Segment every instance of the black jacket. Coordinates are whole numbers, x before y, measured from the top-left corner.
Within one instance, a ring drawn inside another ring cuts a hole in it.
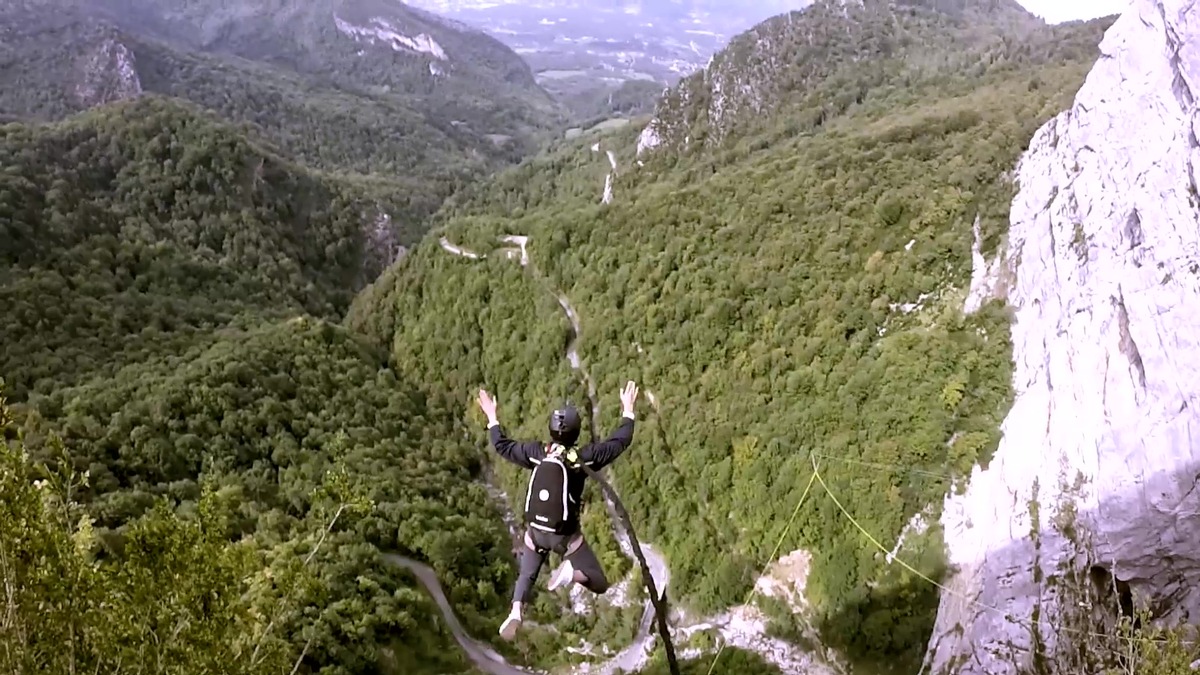
[[[614,461],[631,445],[634,429],[634,418],[623,416],[620,424],[607,439],[586,445],[579,449],[579,461],[597,472]],[[489,427],[490,442],[501,457],[531,471],[545,456],[547,443],[539,441],[518,441],[507,437],[500,424]],[[579,506],[582,502],[582,495],[587,475],[582,469],[568,469],[568,489],[575,505],[570,514],[568,532],[573,533],[578,530]]]

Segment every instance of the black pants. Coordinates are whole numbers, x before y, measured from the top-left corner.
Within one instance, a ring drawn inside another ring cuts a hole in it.
[[[560,535],[544,532],[531,528],[527,528],[519,563],[519,573],[513,593],[513,602],[529,603],[532,599],[534,586],[549,553],[553,551],[572,563],[572,567],[586,576],[587,580],[580,584],[597,594],[603,594],[609,589],[609,583],[599,561],[580,531],[572,535]],[[546,552],[540,553],[534,547],[541,547]]]

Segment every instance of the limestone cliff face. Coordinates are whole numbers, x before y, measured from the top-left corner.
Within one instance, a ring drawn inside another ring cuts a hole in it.
[[[873,86],[893,86],[907,74],[923,77],[928,75],[925,63],[939,63],[950,71],[976,66],[982,57],[975,52],[1001,43],[1042,25],[1014,0],[814,0],[801,9],[772,17],[733,38],[726,47],[713,55],[706,67],[669,88],[657,102],[653,117],[643,129],[636,148],[639,155],[661,148],[714,147],[765,115],[769,117],[794,104],[808,112],[787,111],[795,128],[815,128],[863,100]],[[828,86],[839,74],[847,76],[840,83]],[[892,70],[879,66],[892,61]]]
[[[142,91],[133,53],[114,35],[101,36],[85,50],[78,63],[78,78],[72,92],[78,104],[84,107],[92,107],[138,96]]]
[[[976,470],[964,495],[948,498],[943,519],[952,564],[959,569],[943,596],[924,671],[930,673],[1005,675],[1031,671],[1035,659],[1065,673],[1063,644],[1077,646],[1114,611],[1111,602],[1097,602],[1105,587],[1128,588],[1133,600],[1171,621],[1200,619],[1200,193],[1200,118],[1195,97],[1200,94],[1200,4],[1193,0],[1136,0],[1104,36],[1099,59],[1071,108],[1040,128],[1018,166],[1008,246],[988,267],[994,278],[973,288],[1005,291],[1014,312],[1015,404],[1003,426],[1004,437],[989,467]],[[1093,602],[1081,606],[1077,596],[1091,594]]]
[[[638,154],[664,145],[674,148],[686,147],[700,136],[707,146],[719,143],[739,123],[778,105],[784,97],[826,77],[843,63],[868,58],[873,47],[862,37],[876,28],[870,17],[886,13],[891,16],[890,4],[869,0],[818,0],[806,8],[772,17],[733,38],[728,46],[714,54],[705,68],[694,73],[666,91],[657,104],[655,114],[639,137]]]

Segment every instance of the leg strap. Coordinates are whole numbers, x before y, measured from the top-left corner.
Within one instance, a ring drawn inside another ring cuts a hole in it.
[[[572,538],[568,544],[564,557],[572,554],[580,548],[584,541],[583,533],[580,531]]]
[[[532,539],[531,534],[527,529],[524,535],[524,543],[528,549],[540,555],[545,555],[549,552],[549,548],[542,547],[535,544]]]

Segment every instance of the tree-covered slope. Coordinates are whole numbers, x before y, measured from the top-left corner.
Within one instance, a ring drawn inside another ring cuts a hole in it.
[[[288,664],[304,653],[302,673],[458,673],[469,667],[438,619],[436,607],[406,572],[382,560],[388,551],[429,563],[466,628],[484,641],[493,637],[507,606],[515,569],[500,505],[486,489],[479,435],[468,432],[441,389],[398,376],[385,351],[367,346],[337,325],[356,291],[391,258],[396,246],[380,217],[407,200],[407,186],[385,179],[310,170],[192,104],[151,95],[90,110],[56,123],[0,125],[0,216],[0,372],[33,461],[89,475],[88,485],[70,495],[94,521],[96,540],[71,517],[20,511],[61,537],[80,539],[80,551],[42,562],[66,579],[97,558],[93,591],[74,605],[54,574],[6,578],[54,596],[54,615],[38,625],[35,597],[22,595],[21,617],[47,636],[98,628],[118,607],[133,613],[147,597],[115,605],[104,600],[159,566],[184,578],[199,573],[189,555],[229,555],[229,563],[198,581],[206,589],[237,579],[222,616],[189,647],[172,641],[170,663],[222,661],[205,647],[246,631],[230,651],[263,641],[265,607],[280,614],[268,635]],[[206,484],[229,512],[218,531],[186,529],[162,556],[128,562],[124,533],[151,526],[155,547],[196,510]],[[630,635],[639,615],[637,606],[559,625],[575,634]],[[615,576],[628,569],[599,510],[586,517],[599,550]],[[132,637],[115,647],[100,637],[79,646],[82,664],[128,657]],[[37,641],[12,645],[18,663],[59,673]],[[306,574],[287,586],[280,576],[302,560]],[[360,497],[375,501],[369,512],[348,508]],[[539,612],[550,617],[557,600],[543,596]],[[227,657],[254,672],[243,651]],[[4,498],[26,499],[13,482]],[[146,621],[171,623],[165,610]],[[51,439],[62,437],[66,463]],[[91,606],[75,624],[64,618]],[[130,577],[111,578],[128,563]],[[149,623],[121,627],[135,634]]]
[[[186,99],[240,124],[287,154],[315,168],[375,174],[406,181],[409,203],[392,217],[411,231],[418,229],[446,196],[459,186],[530,153],[560,118],[558,109],[514,52],[488,37],[395,3],[347,0],[343,2],[244,4],[193,1],[108,3],[88,0],[19,0],[0,8],[0,114],[20,119],[55,120],[91,107],[150,93]]]
[[[975,222],[992,239],[1002,235],[1012,189],[1005,179],[1036,127],[1066,105],[1088,72],[1106,21],[1048,28],[1019,18],[1008,5],[962,4],[936,10],[868,3],[825,3],[769,22],[755,50],[770,66],[725,67],[715,91],[706,73],[668,93],[655,116],[661,126],[679,131],[636,161],[637,129],[621,132],[560,147],[463,194],[446,207],[437,235],[480,254],[494,251],[502,235],[528,235],[529,269],[503,254],[476,259],[453,255],[430,238],[358,298],[349,325],[389,348],[401,372],[441,384],[466,407],[473,387],[484,385],[498,392],[502,418],[522,433],[540,433],[548,404],[565,394],[582,401],[585,393],[561,356],[569,335],[553,293],[563,291],[581,317],[580,355],[603,398],[602,423],[616,419],[612,396],[626,379],[635,378],[658,405],[645,407],[634,448],[612,470],[643,537],[665,550],[672,570],[671,593],[692,617],[741,602],[777,541],[818,460],[825,483],[862,527],[890,548],[919,513],[933,522],[945,491],[994,449],[1011,394],[1007,315],[998,301],[964,317]],[[782,545],[814,554],[806,593],[825,641],[861,663],[914,672],[932,624],[937,590],[894,564],[854,526],[818,487]],[[935,577],[942,567],[940,532],[908,530],[902,555]],[[695,142],[713,128],[712,109],[730,110],[735,97],[760,104],[726,118],[708,143]],[[599,203],[609,165],[604,151],[614,152],[613,201]],[[853,25],[852,53],[833,37]],[[506,473],[513,494],[520,494],[519,477]]]
[[[0,320],[0,368],[17,400],[36,388],[48,393],[64,383],[112,373],[112,368],[155,354],[176,352],[195,342],[207,340],[223,324],[304,313],[335,319],[344,312],[354,293],[392,259],[398,244],[384,216],[394,208],[405,209],[409,193],[403,183],[338,177],[309,170],[246,138],[232,127],[188,105],[154,96],[101,108],[51,125],[10,124],[0,128],[0,154],[7,158],[0,176],[0,301],[6,309]]]
[[[548,94],[538,86],[529,67],[515,52],[483,32],[392,0],[279,0],[269,3],[231,3],[212,0],[105,0],[91,0],[85,4],[128,31],[142,31],[193,51],[234,56],[292,71],[344,88],[385,93],[422,113],[429,122],[466,121],[476,135],[507,133],[520,136],[542,129],[555,108]]]
[[[336,326],[357,288],[379,271],[397,244],[379,232],[380,214],[406,198],[403,187],[382,179],[349,178],[306,169],[190,104],[148,95],[45,125],[9,124],[0,129],[0,243],[0,372],[31,462],[18,475],[39,476],[39,463],[88,477],[68,493],[75,506],[34,513],[18,481],[5,483],[5,504],[47,531],[46,541],[29,548],[30,531],[12,527],[5,541],[39,556],[3,570],[6,581],[24,590],[3,651],[28,671],[69,673],[68,660],[54,661],[46,646],[74,633],[75,667],[101,668],[158,661],[175,672],[277,672],[301,659],[301,672],[460,673],[470,669],[436,615],[436,606],[408,573],[382,561],[383,552],[406,554],[432,565],[458,614],[473,634],[492,634],[511,582],[510,545],[498,507],[479,478],[478,453],[446,406],[387,369],[386,356]],[[195,520],[206,485],[218,515]],[[172,574],[180,587],[156,601],[152,591]],[[148,630],[174,636],[147,653]],[[74,553],[53,547],[65,537],[76,544]],[[191,584],[211,600],[183,592]],[[81,512],[95,521],[81,528]]]
[[[89,474],[88,483],[72,492],[95,520],[85,552],[109,564],[97,572],[120,567],[135,551],[140,518],[166,518],[152,509],[160,499],[186,519],[194,518],[206,485],[220,502],[220,522],[208,525],[209,546],[240,540],[258,566],[235,568],[226,593],[239,591],[247,597],[222,598],[247,632],[227,647],[231,650],[264,642],[283,653],[289,665],[299,657],[306,672],[460,673],[468,669],[436,614],[435,605],[406,572],[383,561],[385,551],[410,555],[431,564],[466,627],[479,635],[494,631],[491,614],[503,613],[513,573],[508,562],[509,540],[495,503],[478,480],[478,455],[447,408],[387,370],[381,356],[339,327],[319,320],[301,318],[224,332],[219,341],[123,368],[114,376],[75,387],[62,386],[18,417],[32,459],[66,469],[48,433],[58,433],[75,472]],[[96,617],[51,617],[81,631]],[[154,615],[160,626],[184,626],[186,617]],[[212,631],[223,629],[229,616],[211,614]],[[78,602],[103,601],[103,586]],[[128,640],[145,645],[146,635],[130,632]],[[199,571],[185,567],[184,585]],[[105,654],[107,640],[98,637],[96,649]],[[224,567],[197,581],[210,582]],[[62,590],[46,581],[47,592]]]
[[[655,120],[642,143],[702,148],[718,144],[727,136],[754,136],[775,123],[776,111],[784,107],[793,111],[788,132],[810,129],[853,106],[869,105],[872,97],[918,95],[920,84],[943,73],[953,76],[975,76],[1017,66],[1022,55],[1045,57],[1052,48],[1057,55],[1092,59],[1093,40],[1072,40],[1071,46],[1046,44],[1058,39],[1013,0],[911,0],[896,3],[866,0],[843,3],[818,2],[805,10],[776,16],[733,39],[728,47],[715,55],[709,67],[686,78],[660,100]]]
[[[0,664],[10,672],[69,673],[84,669],[94,672],[153,661],[161,672],[217,673],[234,665],[244,673],[277,673],[286,668],[289,658],[277,641],[265,640],[253,665],[248,657],[256,645],[254,611],[271,608],[247,598],[250,580],[263,560],[252,547],[228,542],[223,535],[221,501],[210,488],[199,500],[200,518],[178,518],[161,506],[126,529],[123,555],[117,564],[95,565],[96,537],[72,490],[86,484],[86,476],[68,470],[46,471],[44,465],[30,460],[24,442],[9,437],[13,429],[10,411],[0,396],[0,552],[5,554],[0,576],[7,590]],[[163,626],[168,628],[148,651],[145,635]]]

